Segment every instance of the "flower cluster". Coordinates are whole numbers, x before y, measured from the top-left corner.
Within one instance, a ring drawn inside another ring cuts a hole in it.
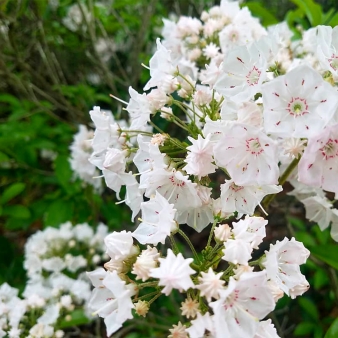
[[[73,227],[70,223],[66,223],[57,228],[47,228],[32,235],[28,240],[25,247],[25,257],[24,266],[27,272],[28,280],[21,298],[18,296],[19,290],[11,287],[6,283],[0,286],[0,337],[23,338],[23,337],[36,338],[44,337],[61,338],[65,335],[62,327],[67,327],[67,322],[71,321],[74,311],[83,318],[84,322],[89,321],[92,317],[87,308],[91,293],[91,285],[84,272],[86,270],[95,268],[106,256],[102,249],[102,242],[108,231],[106,225],[100,224],[95,232],[88,224],[79,224]]]
[[[260,258],[257,250],[265,237],[266,211],[273,197],[283,190],[283,185],[287,180],[296,188],[293,192],[307,207],[307,217],[325,228],[331,224],[331,236],[338,241],[338,211],[325,192],[338,193],[338,128],[337,119],[338,99],[336,83],[337,60],[335,43],[338,30],[322,26],[304,32],[302,40],[291,43],[292,34],[285,23],[264,29],[245,7],[241,9],[237,1],[224,1],[202,14],[201,19],[182,17],[176,22],[164,20],[163,41],[157,40],[157,50],[149,62],[150,79],[141,94],[129,87],[130,101],[125,102],[130,121],[123,124],[96,106],[90,113],[96,128],[91,143],[93,151],[88,160],[101,171],[107,186],[119,196],[121,187],[125,186],[125,202],[132,210],[132,220],[141,213],[134,231],[113,232],[105,238],[106,251],[110,258],[105,267],[87,274],[95,287],[90,302],[91,309],[105,320],[109,336],[119,329],[125,321],[133,317],[132,308],[137,315],[146,316],[153,302],[163,294],[167,296],[176,288],[186,298],[181,307],[182,313],[187,319],[185,323],[179,323],[171,329],[169,337],[241,337],[278,337],[270,321],[263,320],[273,310],[278,299],[285,294],[293,298],[302,294],[310,287],[299,267],[309,257],[309,251],[293,238],[276,242]],[[203,251],[197,252],[187,233],[194,231],[205,233],[208,239]],[[187,243],[192,256],[186,259],[187,252],[180,252],[177,242],[179,236]],[[161,120],[171,133],[164,132],[155,122]],[[169,249],[158,249],[158,243],[171,245]]]

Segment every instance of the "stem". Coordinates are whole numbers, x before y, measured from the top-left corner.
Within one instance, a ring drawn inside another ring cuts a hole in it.
[[[172,249],[175,255],[176,255],[180,252],[178,248],[174,238],[172,234],[171,234],[169,238],[170,238],[170,242],[171,242]]]
[[[178,229],[178,233],[183,237],[189,246],[193,254],[195,259],[199,262],[200,262],[200,260],[196,251],[193,245],[187,235],[180,229]]]
[[[300,157],[294,159],[289,165],[279,179],[279,185],[281,185],[281,186],[285,183],[287,179],[293,171],[297,166],[301,158],[301,156],[298,156]],[[273,194],[269,195],[265,198],[264,199],[262,204],[264,207],[266,209],[274,198],[275,198],[276,194]]]
[[[148,282],[137,285],[138,288],[141,289],[147,287],[154,287],[158,286],[158,282],[156,281],[152,281],[154,282]]]
[[[214,222],[210,231],[209,238],[208,237],[207,247],[210,246],[210,245],[212,238],[217,222],[217,220],[214,220]]]
[[[161,292],[160,292],[156,295],[148,302],[149,306],[158,298],[161,296]]]
[[[195,89],[195,86],[189,81],[188,80],[186,77],[179,73],[178,76],[185,80],[191,87],[194,93]]]

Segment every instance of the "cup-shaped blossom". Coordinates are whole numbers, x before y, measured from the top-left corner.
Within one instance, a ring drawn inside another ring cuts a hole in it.
[[[262,88],[264,124],[266,132],[282,137],[309,138],[319,133],[329,122],[332,118],[336,110],[338,103],[337,93],[329,83],[323,80],[320,74],[310,67],[306,65],[300,65],[284,75],[264,84]]]
[[[195,272],[190,266],[194,259],[190,258],[185,259],[180,252],[176,257],[170,248],[167,252],[167,257],[163,258],[159,258],[160,266],[151,270],[150,275],[151,277],[159,279],[159,285],[164,286],[161,292],[168,296],[173,289],[184,290],[195,287],[190,277],[190,275],[194,274]]]
[[[215,325],[215,337],[219,338],[223,337],[244,338],[254,337],[259,325],[258,320],[264,318],[268,313],[274,309],[275,305],[272,295],[267,285],[267,278],[265,270],[260,272],[250,272],[242,274],[238,281],[230,277],[228,288],[220,292],[220,299],[209,304],[212,308],[214,312],[213,320]]]
[[[265,266],[268,278],[277,284],[279,288],[285,292],[288,296],[290,294],[290,290],[301,284],[304,284],[304,277],[300,271],[299,265],[304,264],[309,256],[310,252],[304,247],[303,243],[296,241],[293,237],[290,241],[287,237],[282,241],[277,241],[275,245],[270,245],[269,251],[265,251],[266,255],[262,263]]]
[[[124,231],[118,232],[114,231],[114,232],[106,236],[104,240],[107,251],[106,251],[109,256],[113,259],[118,260],[123,259],[127,257],[132,253],[133,241],[132,233],[129,231],[122,230]]]
[[[254,127],[242,124],[234,124],[227,134],[220,139],[214,147],[214,157],[218,166],[225,167],[236,185],[240,186],[245,185],[266,185],[277,184],[279,175],[277,152],[276,143],[259,129]]]
[[[231,100],[238,103],[248,101],[257,93],[261,91],[261,86],[266,77],[266,60],[254,44],[249,47],[245,46],[241,46],[233,49],[228,52],[223,63],[223,74],[220,76],[215,84],[214,88],[220,93]]]
[[[141,202],[142,221],[138,227],[133,233],[133,237],[137,239],[141,244],[152,244],[156,245],[160,242],[164,244],[166,237],[169,236],[171,232],[177,229],[177,225],[174,219],[176,211],[173,205],[168,202],[158,191],[156,193],[155,197],[146,202]]]
[[[328,191],[338,193],[338,124],[324,129],[320,134],[313,138],[309,139],[307,148],[305,150],[298,167],[298,178],[300,182],[315,187],[320,187]]]

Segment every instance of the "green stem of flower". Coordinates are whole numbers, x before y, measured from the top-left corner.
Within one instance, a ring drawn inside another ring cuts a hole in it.
[[[279,179],[279,185],[281,185],[281,186],[285,183],[287,179],[293,171],[297,166],[301,158],[301,156],[298,156],[300,157],[294,159],[289,165]],[[273,199],[275,198],[276,194],[272,194],[265,197],[262,204],[266,210],[267,208]]]
[[[148,282],[140,284],[137,285],[138,289],[141,289],[147,287],[154,287],[158,286],[158,282],[156,281],[151,281],[153,282]]]
[[[178,233],[183,237],[189,246],[193,254],[193,255],[197,262],[201,262],[200,261],[199,257],[193,245],[187,235],[180,229],[178,229]]]
[[[148,303],[149,306],[158,298],[161,296],[161,292],[160,292],[152,298]]]
[[[215,228],[217,224],[217,220],[214,220],[213,224],[211,228],[207,244],[207,247],[210,246],[211,241],[214,233]]]
[[[170,238],[170,242],[171,242],[172,249],[175,255],[176,255],[180,252],[178,248],[174,238],[172,234],[171,234],[169,238]]]

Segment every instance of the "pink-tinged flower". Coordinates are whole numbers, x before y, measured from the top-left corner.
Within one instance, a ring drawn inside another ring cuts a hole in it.
[[[171,334],[167,337],[170,338],[188,338],[188,336],[186,330],[186,326],[184,325],[180,322],[178,322],[178,325],[173,325],[173,328],[168,330]]]
[[[150,278],[149,273],[151,269],[156,267],[158,261],[159,255],[158,251],[156,247],[151,247],[148,245],[146,250],[143,250],[139,256],[137,257],[136,261],[133,265],[133,269],[131,272],[136,275],[136,279],[142,279],[143,282]]]
[[[200,290],[200,294],[201,296],[205,296],[208,302],[210,302],[212,297],[213,298],[218,299],[220,291],[224,289],[224,280],[220,280],[223,274],[222,272],[215,274],[215,273],[211,267],[210,267],[207,273],[201,271],[201,275],[202,276],[198,277],[199,284],[195,288]]]
[[[256,93],[260,92],[262,83],[266,77],[266,61],[254,44],[248,47],[243,46],[232,49],[226,56],[223,65],[223,74],[218,79],[214,87],[218,92],[233,101],[238,103],[251,100]]]
[[[327,125],[334,115],[338,102],[337,92],[328,82],[324,81],[318,72],[306,65],[302,65],[295,68],[286,74],[266,83],[262,87],[262,91],[264,111],[263,110],[265,130],[269,133],[282,137],[309,138],[319,133]]]
[[[196,183],[192,183],[187,176],[185,176],[179,171],[175,169],[170,170],[159,168],[156,169],[148,173],[141,175],[140,182],[140,188],[146,189],[145,196],[149,197],[157,191],[165,198],[167,199],[169,203],[173,203],[178,212],[183,211],[189,208],[195,208],[201,205],[201,200],[197,194]]]
[[[131,300],[132,292],[130,288],[128,288],[125,282],[121,280],[116,271],[112,272],[106,272],[101,285],[99,285],[93,290],[91,298],[88,305],[90,309],[103,318],[106,325],[108,337],[117,331],[127,319],[131,319],[133,317],[131,311],[134,307],[134,306]]]
[[[234,124],[227,134],[220,139],[214,147],[214,157],[218,166],[225,167],[226,169],[237,186],[252,185],[270,185],[277,184],[279,175],[277,152],[277,148],[276,143],[259,129],[251,126],[240,124]]]
[[[159,285],[164,286],[161,292],[168,296],[173,288],[181,291],[183,290],[185,291],[189,289],[195,287],[190,277],[190,276],[196,272],[189,265],[193,262],[192,258],[185,259],[180,252],[176,257],[170,248],[168,249],[166,258],[159,258],[160,266],[151,270],[150,275],[151,277],[159,279]]]
[[[306,148],[298,166],[298,178],[300,182],[315,187],[320,187],[325,190],[338,193],[338,124],[327,128],[314,138],[309,139],[307,148]]]
[[[275,245],[270,245],[269,251],[265,251],[266,255],[262,263],[265,267],[268,278],[277,284],[279,288],[289,295],[291,289],[304,284],[304,277],[300,271],[299,265],[305,263],[310,254],[309,250],[304,247],[303,243],[297,241],[293,238],[290,240],[286,238],[282,241],[277,241]],[[307,286],[306,291],[309,286],[307,282]]]
[[[225,183],[221,185],[221,190],[222,212],[234,212],[236,211],[241,214],[245,214],[252,215],[257,207],[265,196],[269,194],[274,194],[278,193],[283,190],[281,186],[273,185],[267,185],[259,186],[255,185],[245,186],[239,186],[234,183],[232,179],[228,181],[225,181]]]
[[[166,237],[170,235],[171,232],[177,229],[177,225],[174,219],[176,210],[172,204],[169,204],[167,200],[157,191],[155,197],[146,202],[141,203],[142,218],[142,222],[134,232],[132,236],[138,240],[142,244],[152,244],[156,245],[160,242],[164,244]]]
[[[251,248],[258,249],[258,245],[262,244],[263,239],[266,235],[265,226],[267,225],[268,221],[261,217],[248,217],[248,216],[244,219],[233,223],[233,233],[236,239],[241,239],[250,244]]]
[[[188,155],[185,160],[187,164],[183,169],[190,175],[196,175],[199,179],[202,177],[215,172],[216,165],[212,164],[213,160],[213,149],[212,144],[210,141],[210,137],[204,138],[200,135],[198,135],[198,139],[196,140],[191,137],[187,137],[193,145],[186,147],[189,151]]]
[[[208,304],[212,307],[214,314],[213,320],[215,327],[215,338],[229,337],[236,338],[250,338],[254,336],[257,331],[259,325],[258,320],[262,319],[275,308],[275,303],[267,285],[267,277],[265,271],[259,272],[251,272],[242,274],[238,281],[230,277],[228,288],[220,293],[220,299]]]

